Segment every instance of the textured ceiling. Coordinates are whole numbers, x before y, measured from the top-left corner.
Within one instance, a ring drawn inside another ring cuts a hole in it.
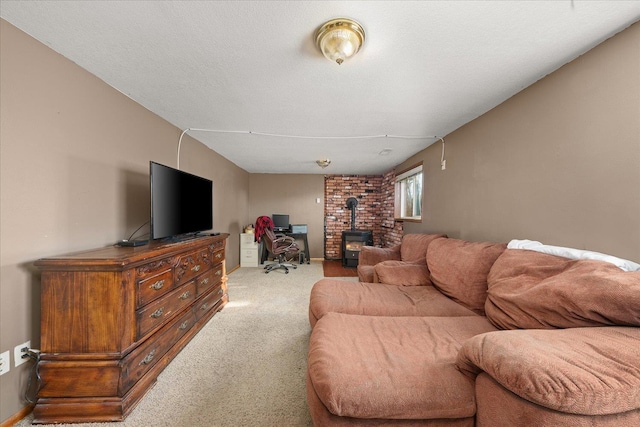
[[[188,128],[212,129],[225,132],[192,131],[188,134],[251,173],[382,174],[437,140],[427,136],[445,136],[640,19],[640,1],[284,1],[0,1],[0,16],[184,131]],[[340,66],[323,58],[313,43],[314,32],[324,21],[340,16],[355,18],[365,27],[366,43],[358,55]],[[324,170],[316,165],[315,160],[325,158],[333,162]],[[378,154],[387,147],[391,152],[385,156]]]

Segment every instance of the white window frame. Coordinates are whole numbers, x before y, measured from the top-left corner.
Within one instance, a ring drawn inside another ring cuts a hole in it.
[[[395,195],[395,220],[421,222],[422,203],[424,183],[423,164],[412,166],[412,167],[396,176]],[[408,205],[406,198],[418,196],[418,200]],[[413,210],[410,212],[406,212],[407,207]]]

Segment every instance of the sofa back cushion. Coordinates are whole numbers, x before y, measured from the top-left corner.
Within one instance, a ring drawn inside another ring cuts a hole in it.
[[[430,243],[427,253],[427,263],[433,285],[444,294],[465,307],[479,314],[484,314],[484,308],[487,295],[487,276],[493,264],[506,248],[506,244],[502,243],[482,242],[471,242],[455,239],[437,239]]]
[[[599,261],[587,260],[575,260],[527,250],[507,249],[496,262],[491,270],[488,280],[488,297],[485,306],[486,315],[495,326],[502,329],[541,329],[583,327],[611,325],[640,326],[640,272],[626,272],[611,264]]]
[[[426,264],[426,254],[429,245],[433,240],[448,237],[444,234],[408,234],[403,237],[400,249],[401,261],[410,262],[421,264]]]
[[[385,261],[377,264],[374,268],[374,282],[400,286],[418,286],[431,285],[430,274],[426,264],[409,263],[402,261]]]

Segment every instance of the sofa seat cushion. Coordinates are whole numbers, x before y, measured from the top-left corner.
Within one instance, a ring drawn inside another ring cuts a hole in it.
[[[329,313],[318,321],[311,335],[308,362],[308,371],[310,382],[318,397],[330,413],[340,416],[373,419],[410,419],[463,418],[475,415],[475,397],[473,381],[456,369],[455,362],[457,354],[464,341],[475,335],[496,330],[485,318],[479,316],[450,318],[434,317],[380,317]]]
[[[476,313],[484,315],[484,308],[487,295],[487,277],[493,264],[506,248],[507,244],[486,242],[471,242],[455,239],[435,239],[429,246],[427,253],[427,262],[433,285],[443,293]]]
[[[331,312],[380,316],[474,316],[474,313],[443,295],[432,286],[402,286],[344,281],[332,279],[323,279],[315,283],[311,291],[309,309],[310,324],[314,326],[317,320]]]
[[[539,329],[618,325],[627,326],[640,326],[640,272],[625,272],[614,265],[605,262],[588,260],[575,260],[527,250],[507,249],[495,263],[489,275],[488,297],[485,308],[488,318],[500,329]]]
[[[534,330],[500,331],[476,336],[464,343],[457,359],[457,367],[472,376],[485,372],[508,390],[524,399],[550,409],[572,414],[599,415],[620,413],[640,409],[640,328],[624,327],[595,327],[555,330]]]
[[[409,286],[432,285],[430,278],[429,270],[426,264],[418,263],[410,263],[402,261],[385,261],[375,265],[374,270],[374,282],[402,286]]]

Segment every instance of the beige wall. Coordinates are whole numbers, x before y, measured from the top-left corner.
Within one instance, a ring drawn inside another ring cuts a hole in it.
[[[275,214],[289,214],[291,224],[308,224],[308,240],[311,258],[324,258],[324,175],[274,174],[251,174],[250,178],[249,193],[251,220],[247,223],[254,223],[256,218],[263,215],[268,216]],[[319,199],[319,204],[315,201]]]
[[[1,256],[0,285],[0,353],[29,340],[36,349],[39,344],[39,278],[31,263],[41,257],[108,245],[127,236],[149,218],[148,168],[150,159],[174,167],[179,130],[95,77],[0,19],[1,88],[0,215]],[[238,235],[241,224],[248,222],[249,174],[189,137],[182,142],[181,169],[212,179],[214,183],[214,229]],[[0,422],[21,410],[25,403],[22,399],[29,363],[16,368],[11,354],[11,371],[0,377]],[[228,243],[228,268],[239,264],[239,248],[237,238]]]
[[[425,182],[423,224],[405,223],[405,233],[421,231],[442,231],[456,238],[507,242],[513,238],[528,238],[550,244],[590,249],[640,261],[640,24],[637,23],[473,121],[446,137],[446,171],[440,171],[441,143],[433,144],[398,168],[424,160]]]

